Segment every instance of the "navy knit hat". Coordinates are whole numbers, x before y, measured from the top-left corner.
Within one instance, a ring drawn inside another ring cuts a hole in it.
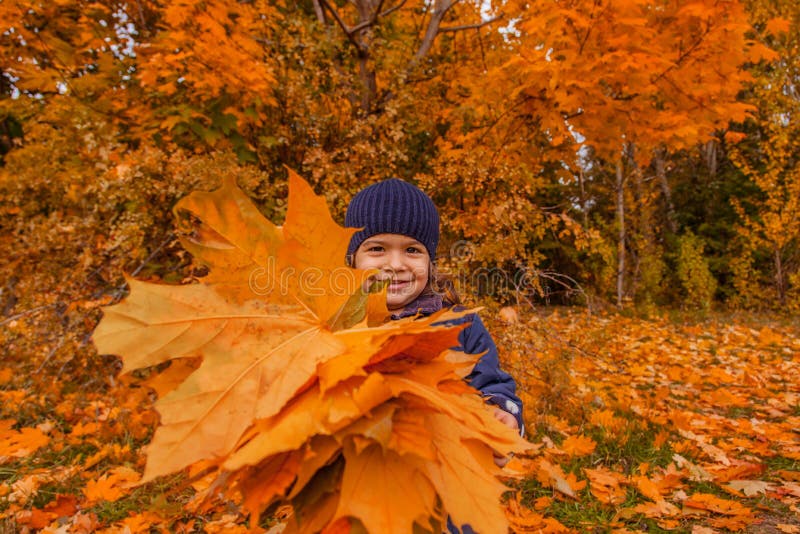
[[[439,236],[439,214],[431,198],[416,186],[399,179],[392,178],[371,185],[357,193],[349,203],[345,218],[345,227],[364,227],[352,236],[347,253],[353,255],[363,241],[376,234],[389,233],[404,235],[415,239],[425,246],[430,256],[431,260],[435,259]]]

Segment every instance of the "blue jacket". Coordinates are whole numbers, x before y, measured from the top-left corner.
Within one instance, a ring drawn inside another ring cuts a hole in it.
[[[487,397],[487,401],[514,415],[519,425],[521,435],[524,435],[524,428],[522,408],[522,402],[516,394],[516,384],[512,376],[501,369],[495,343],[478,315],[473,313],[450,322],[449,324],[471,323],[459,333],[460,346],[453,348],[471,354],[485,353],[479,360],[471,373],[467,377],[468,383]],[[418,314],[429,315],[442,309],[445,305],[440,295],[424,293],[400,312],[392,315],[392,319],[398,319]]]

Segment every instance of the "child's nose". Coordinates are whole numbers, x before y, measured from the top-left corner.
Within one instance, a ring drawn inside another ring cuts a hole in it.
[[[405,264],[402,257],[402,254],[397,252],[393,252],[389,255],[388,262],[388,267],[393,271],[399,271],[405,269]]]

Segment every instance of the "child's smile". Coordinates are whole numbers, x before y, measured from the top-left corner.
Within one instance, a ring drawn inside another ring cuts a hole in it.
[[[353,265],[360,269],[379,269],[380,271],[376,276],[377,280],[390,280],[387,290],[387,307],[392,311],[401,309],[413,301],[420,295],[427,285],[430,271],[430,257],[425,247],[417,240],[401,234],[377,234],[363,241],[356,251]]]

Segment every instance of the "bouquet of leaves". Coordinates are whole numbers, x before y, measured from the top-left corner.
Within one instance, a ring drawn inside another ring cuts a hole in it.
[[[463,380],[480,356],[452,350],[464,325],[449,324],[467,313],[445,310],[429,316],[388,321],[384,289],[367,290],[372,272],[345,267],[343,254],[354,231],[335,224],[324,201],[300,177],[290,172],[288,208],[285,223],[278,227],[266,219],[230,178],[214,193],[193,193],[175,205],[176,216],[188,222],[183,244],[210,272],[198,282],[186,285],[163,285],[129,280],[130,294],[123,302],[107,308],[93,338],[100,352],[121,355],[124,373],[145,368],[157,375],[160,423],[148,448],[143,482],[193,466],[212,472],[215,478],[207,493],[240,499],[255,525],[261,513],[278,504],[292,505],[286,532],[441,532],[448,515],[456,525],[470,524],[478,533],[507,532],[507,523],[499,500],[505,489],[493,457],[527,449],[527,442],[496,419],[482,397]]]

